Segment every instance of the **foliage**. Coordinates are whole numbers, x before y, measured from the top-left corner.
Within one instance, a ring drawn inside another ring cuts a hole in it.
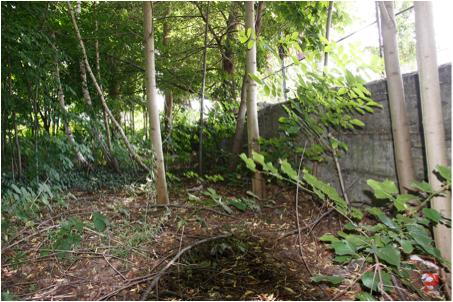
[[[362,259],[372,265],[381,265],[375,262],[377,258],[385,270],[382,274],[384,285],[384,290],[392,290],[390,273],[394,273],[399,279],[409,279],[408,271],[411,267],[404,261],[404,256],[414,252],[425,253],[451,268],[451,264],[442,258],[439,250],[431,245],[433,241],[429,236],[429,228],[439,223],[446,224],[451,227],[451,217],[446,217],[433,209],[423,208],[424,217],[417,217],[414,209],[409,217],[400,213],[390,218],[378,208],[373,208],[369,211],[380,222],[373,226],[355,222],[364,216],[358,208],[348,207],[346,203],[329,184],[325,184],[309,174],[304,169],[302,179],[289,163],[283,161],[279,171],[269,162],[265,162],[262,155],[254,152],[252,159],[241,153],[242,158],[250,170],[256,171],[256,162],[264,168],[261,173],[282,179],[300,186],[301,189],[317,196],[324,200],[333,202],[334,209],[351,221],[345,225],[347,232],[338,232],[338,237],[328,234],[323,235],[320,239],[331,243],[328,247],[334,249],[336,254],[335,261],[344,263]],[[368,184],[374,189],[376,198],[391,200],[398,212],[410,209],[408,201],[421,198],[419,196],[407,195],[395,195],[398,191],[394,183],[388,180],[382,183],[372,180],[368,180]],[[428,194],[419,209],[428,202],[433,196],[441,194],[451,187],[451,169],[437,165],[438,174],[444,179],[444,186],[435,192],[426,182],[417,183],[413,181],[412,186]],[[375,277],[374,272],[370,271],[361,276],[361,280],[365,286],[378,290],[379,277]],[[326,278],[335,283],[339,283],[342,279],[319,275],[312,278],[316,283]]]

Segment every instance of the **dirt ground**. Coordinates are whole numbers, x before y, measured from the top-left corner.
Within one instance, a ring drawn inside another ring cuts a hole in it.
[[[191,190],[191,194],[200,198],[201,202],[210,199],[199,191],[190,189],[198,187],[194,181],[185,181],[171,188],[171,206],[163,207],[155,206],[155,199],[142,189],[126,187],[116,192],[105,190],[89,193],[75,189],[71,191],[75,198],[67,201],[69,208],[54,208],[54,212],[47,212],[39,223],[19,230],[19,235],[2,244],[2,293],[7,291],[21,300],[139,300],[162,269],[173,260],[148,296],[148,300],[260,300],[264,301],[303,300],[355,300],[355,294],[365,289],[356,284],[337,297],[357,276],[357,267],[340,265],[333,262],[334,255],[319,238],[326,233],[334,234],[342,230],[345,223],[335,212],[321,216],[330,209],[319,200],[303,194],[299,194],[299,209],[302,250],[299,246],[296,216],[296,193],[294,187],[282,187],[272,184],[268,185],[268,195],[272,197],[264,202],[258,202],[260,209],[242,212],[231,205],[232,213],[228,214],[219,206],[194,204],[189,199],[187,190]],[[65,253],[63,258],[56,257],[59,251],[52,250],[44,256],[43,249],[49,248],[59,230],[59,221],[73,217],[89,224],[93,219],[92,212],[97,212],[107,216],[110,224],[102,233],[85,224],[80,245]],[[209,187],[225,198],[247,196],[247,186],[231,186],[211,182],[203,184],[202,192]],[[345,277],[342,283],[335,285],[329,282],[315,283],[309,278],[318,274]],[[419,272],[414,272],[413,279],[418,288],[422,288]],[[199,241],[220,236],[224,237],[196,245]],[[396,293],[389,292],[393,300],[400,300]],[[183,254],[173,259],[186,248]]]

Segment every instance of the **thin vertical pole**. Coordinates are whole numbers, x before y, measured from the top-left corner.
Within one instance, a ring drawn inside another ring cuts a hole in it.
[[[376,13],[377,26],[378,30],[379,40],[379,48],[380,58],[384,57],[383,56],[382,38],[381,31],[381,26],[379,14],[379,8],[378,1],[375,1]]]
[[[200,108],[200,133],[199,137],[200,141],[199,146],[199,177],[203,176],[202,175],[203,169],[202,170],[203,162],[202,158],[203,138],[203,124],[204,124],[203,120],[204,98],[205,90],[206,68],[207,45],[207,39],[209,20],[209,6],[210,2],[208,2],[207,7],[206,21],[205,38],[204,56],[203,69],[202,91],[201,95]]]

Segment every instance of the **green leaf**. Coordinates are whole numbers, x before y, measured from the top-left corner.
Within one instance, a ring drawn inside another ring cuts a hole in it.
[[[263,166],[263,170],[264,168],[267,172],[267,166],[264,160],[264,156],[260,154],[255,152],[255,151],[252,152],[253,156],[253,159],[258,162]]]
[[[329,247],[333,247],[335,249],[335,253],[339,255],[355,255],[355,252],[357,248],[354,243],[350,242],[336,241],[330,244]]]
[[[324,50],[324,52],[329,52],[333,50],[333,47],[329,45],[330,46],[326,46]]]
[[[420,182],[416,182],[412,180],[408,180],[411,182],[411,186],[413,187],[421,190],[428,193],[433,193],[434,191],[431,187],[429,183],[427,183],[424,181]]]
[[[14,184],[11,184],[11,186],[18,194],[22,194],[21,190]]]
[[[328,276],[317,275],[313,277],[310,278],[314,281],[317,282],[319,282],[326,279],[333,283],[334,284],[338,284],[342,282],[345,278],[340,277]]]
[[[255,42],[255,40],[251,40],[248,42],[248,46],[247,46],[249,50],[252,48]]]
[[[297,173],[291,166],[287,161],[283,161],[281,165],[281,170],[288,175],[294,180],[298,180]]]
[[[451,183],[452,179],[452,173],[450,168],[444,166],[436,165],[436,169],[438,170],[440,175],[449,182]]]
[[[232,212],[231,207],[230,209],[227,205],[221,204],[221,205],[225,211],[229,214],[233,213]]]
[[[320,40],[325,44],[330,44],[329,40],[328,40],[324,37],[323,36],[319,36]]]
[[[353,242],[356,246],[360,247],[361,246],[371,245],[370,239],[364,236],[360,235],[349,234],[351,235],[347,235],[345,239],[350,242]]]
[[[362,276],[361,280],[362,280],[363,284],[369,288],[373,288],[374,291],[378,291],[378,284],[380,283],[380,279],[378,274],[376,271],[376,277],[374,271],[370,271]],[[393,290],[393,285],[391,281],[391,275],[383,271],[381,272],[384,285],[384,290],[387,291]],[[373,277],[374,279],[374,284],[373,281]]]
[[[267,85],[265,86],[264,87],[264,91],[267,97],[270,95],[270,89]]]
[[[370,294],[365,292],[361,292],[363,293],[358,293],[356,294],[356,298],[361,301],[379,301]]]
[[[346,93],[347,91],[348,93],[348,89],[346,88],[340,88],[338,91],[338,95],[342,95]]]
[[[347,230],[352,230],[356,228],[357,226],[358,225],[352,222],[350,222],[346,224],[345,227]]]
[[[407,240],[403,240],[405,239],[401,240],[401,246],[403,249],[404,253],[409,254],[411,254],[412,253],[414,249],[411,243]]]
[[[399,231],[402,229],[384,214],[386,213],[382,213],[378,215],[378,218],[386,225],[391,228]]]
[[[357,119],[353,119],[349,121],[350,123],[358,126],[364,126],[364,123]]]
[[[395,185],[393,181],[391,181],[387,180],[381,183],[378,182],[373,180],[367,180],[367,184],[375,190],[375,194],[376,198],[381,199],[389,199],[394,200],[394,199],[391,194],[395,194],[399,192]]]
[[[331,241],[331,242],[335,241],[339,241],[340,240],[336,237],[330,234],[325,234],[320,238],[319,239],[319,240],[324,241]]]
[[[400,264],[400,254],[399,249],[388,246],[384,246],[386,247],[376,247],[368,248],[367,251],[371,253],[375,254],[381,259],[392,265],[399,266]]]
[[[255,75],[250,73],[247,74],[250,76],[251,80],[252,79],[257,83],[261,85],[263,85],[262,81]]]
[[[298,32],[294,32],[294,34],[293,32],[291,36],[292,40],[296,40],[298,38],[299,34]]]
[[[433,221],[437,223],[438,222],[440,221],[441,217],[441,215],[437,210],[428,208],[424,208],[423,211],[426,216]]]
[[[377,65],[378,62],[380,58],[378,55],[374,55],[371,59],[371,61],[370,65],[373,66]]]
[[[242,37],[240,41],[241,44],[245,43],[248,39],[248,37],[244,36],[246,37]]]
[[[248,28],[247,31],[247,37],[249,38],[251,36],[252,28]]]
[[[341,55],[342,54],[344,49],[343,45],[340,45],[338,49],[338,54]]]
[[[409,208],[409,206],[407,203],[408,201],[415,200],[420,200],[420,198],[416,196],[405,194],[401,195],[398,195],[395,201],[394,200],[394,204],[398,211],[400,211],[405,210]]]
[[[346,69],[345,72],[346,80],[350,86],[352,86],[356,84],[357,82],[356,83],[356,78],[354,76],[350,71]]]
[[[104,230],[106,225],[105,224],[103,220],[99,219],[95,219],[94,221],[94,225],[95,227],[98,231],[102,231]]]
[[[247,168],[253,171],[254,173],[256,170],[256,165],[253,160],[254,159],[247,158],[247,157],[243,152],[240,156],[241,160],[242,158],[246,164]]]

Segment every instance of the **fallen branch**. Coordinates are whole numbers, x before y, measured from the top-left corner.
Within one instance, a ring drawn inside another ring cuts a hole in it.
[[[158,282],[160,277],[164,274],[167,269],[171,267],[174,263],[182,254],[188,250],[192,249],[192,248],[201,244],[219,239],[223,238],[227,238],[233,235],[234,234],[229,234],[227,235],[222,235],[215,237],[213,237],[199,241],[191,245],[186,247],[179,252],[161,271],[154,279],[145,292],[142,296],[141,299],[142,301],[146,301],[151,290],[155,287]]]

